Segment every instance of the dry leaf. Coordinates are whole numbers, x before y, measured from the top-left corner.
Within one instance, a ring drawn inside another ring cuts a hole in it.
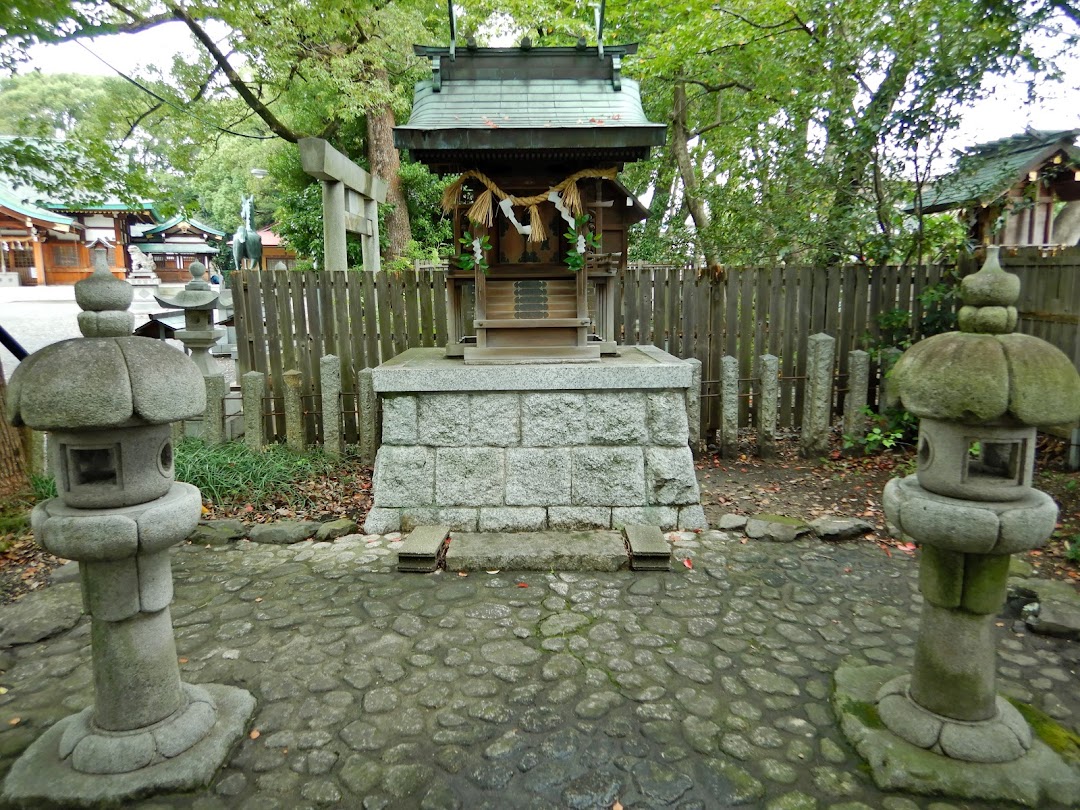
[[[14,717],[9,720],[9,725],[13,726],[17,725],[21,722],[21,718],[19,717]]]
[[[492,575],[499,574],[501,569],[495,569],[493,570],[489,570],[485,572],[489,574]]]
[[[253,602],[260,603],[263,601],[262,597],[256,597]]]
[[[189,659],[185,657],[180,657],[177,661],[181,664],[185,664],[189,662]]]
[[[458,571],[457,574],[460,577],[466,577],[468,576],[468,572],[464,571]]]
[[[258,729],[254,729],[248,734],[249,738],[253,740],[257,739],[262,735]]]
[[[683,559],[684,566],[688,569],[693,569],[693,564],[691,558],[688,557]]]

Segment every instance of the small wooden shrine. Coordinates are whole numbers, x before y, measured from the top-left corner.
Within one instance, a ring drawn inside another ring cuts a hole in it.
[[[432,78],[417,84],[410,122],[394,129],[395,144],[440,174],[459,175],[448,187],[442,203],[454,222],[455,242],[461,251],[450,267],[447,354],[474,364],[595,361],[615,351],[613,277],[626,264],[628,227],[646,217],[647,211],[616,177],[623,164],[648,157],[651,146],[663,144],[665,126],[646,120],[637,83],[621,76],[621,63],[637,46],[531,47],[527,40],[519,48],[415,47],[416,53],[431,60]]]

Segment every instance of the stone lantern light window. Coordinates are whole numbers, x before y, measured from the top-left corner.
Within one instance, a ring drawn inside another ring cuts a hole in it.
[[[122,479],[120,472],[120,447],[118,443],[110,446],[96,447],[66,447],[66,470],[69,490],[74,491],[84,487],[117,486]]]
[[[976,438],[967,438],[968,452],[965,457],[963,472],[964,481],[977,482],[984,479],[988,484],[999,480],[1017,486],[1025,485],[1023,461],[1026,457],[1026,440],[1022,439],[1010,441],[987,441]]]

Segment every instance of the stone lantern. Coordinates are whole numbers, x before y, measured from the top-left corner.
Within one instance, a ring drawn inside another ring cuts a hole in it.
[[[191,358],[203,376],[208,377],[219,375],[221,371],[214,363],[209,351],[225,333],[213,327],[212,316],[216,306],[227,307],[231,305],[231,293],[218,293],[205,279],[206,267],[198,261],[190,263],[189,269],[192,279],[180,292],[172,296],[155,295],[155,299],[163,306],[172,309],[179,309],[184,312],[185,328],[176,332],[175,336],[191,353]]]
[[[983,269],[962,281],[958,332],[937,335],[914,344],[895,365],[894,376],[904,408],[920,418],[916,475],[890,481],[883,492],[886,516],[921,547],[919,586],[924,599],[912,673],[885,682],[877,693],[876,708],[887,729],[912,744],[956,760],[983,763],[1009,762],[1023,757],[1032,745],[1032,731],[1016,708],[995,693],[994,619],[1004,603],[1010,554],[1042,546],[1054,530],[1058,508],[1049,496],[1031,487],[1036,427],[1070,422],[1080,417],[1080,377],[1065,354],[1039,338],[1013,333],[1020,279],[1001,270],[996,247],[990,247]]]
[[[201,413],[205,406],[204,382],[195,365],[181,352],[157,340],[132,336],[131,286],[113,277],[100,263],[95,273],[75,286],[82,338],[55,343],[28,357],[13,373],[8,389],[8,416],[11,423],[49,432],[50,461],[56,477],[58,497],[35,506],[31,519],[36,541],[54,555],[79,561],[85,610],[90,614],[95,705],[54,724],[20,757],[5,780],[3,797],[15,801],[48,800],[64,804],[115,801],[157,790],[185,790],[207,783],[242,733],[255,705],[249,692],[229,686],[184,684],[180,677],[169,606],[173,597],[169,549],[189,536],[200,518],[201,498],[198,488],[174,480],[170,423]]]

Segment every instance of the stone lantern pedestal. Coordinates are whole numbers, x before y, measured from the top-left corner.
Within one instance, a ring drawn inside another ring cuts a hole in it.
[[[878,667],[842,667],[836,674],[835,703],[846,735],[869,762],[878,786],[1038,805],[1046,798],[1074,807],[1080,800],[1080,774],[1038,740],[1018,709],[996,693],[995,619],[1005,603],[1010,554],[1040,547],[1053,533],[1059,509],[1049,496],[1031,487],[1037,426],[1065,423],[1080,417],[1080,378],[1066,355],[1042,340],[1010,332],[1015,325],[1019,279],[1002,271],[993,247],[982,270],[962,280],[959,332],[938,335],[915,344],[900,359],[892,372],[905,408],[921,419],[916,474],[887,483],[882,501],[889,521],[921,547],[919,587],[923,602],[913,665],[909,673]]]
[[[90,614],[95,700],[93,706],[60,721],[38,738],[16,762],[3,784],[3,799],[19,803],[54,802],[67,806],[111,803],[160,791],[189,790],[208,783],[241,736],[255,706],[247,691],[223,685],[191,685],[181,682],[169,607],[173,597],[169,549],[189,536],[200,518],[201,498],[198,488],[174,480],[170,423],[202,412],[206,403],[200,372],[184,354],[158,341],[132,336],[131,287],[101,268],[76,287],[80,328],[86,337],[54,344],[28,357],[13,374],[8,390],[10,422],[50,432],[51,467],[56,473],[58,497],[36,506],[31,517],[36,542],[54,554],[79,562],[85,610]]]

